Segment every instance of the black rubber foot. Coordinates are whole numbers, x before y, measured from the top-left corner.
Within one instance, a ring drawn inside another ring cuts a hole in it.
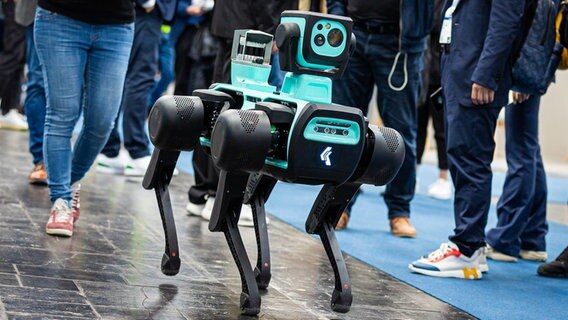
[[[180,260],[178,256],[171,257],[164,253],[161,263],[161,270],[164,275],[171,276],[178,274],[180,267]]]
[[[245,293],[241,293],[240,300],[240,304],[241,312],[243,315],[254,316],[259,314],[260,312],[260,299],[255,302],[249,300],[249,296]]]
[[[264,274],[256,267],[254,271],[255,272],[256,280],[257,285],[260,290],[266,290],[269,285],[271,279],[271,275],[270,273],[266,274],[267,273]]]
[[[335,289],[334,290],[331,300],[331,309],[336,312],[341,313],[347,313],[350,309],[350,307],[352,303],[352,296],[350,292],[341,292]]]

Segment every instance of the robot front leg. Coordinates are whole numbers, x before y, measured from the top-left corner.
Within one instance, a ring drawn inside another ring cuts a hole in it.
[[[334,272],[335,280],[335,286],[331,300],[331,309],[337,312],[344,313],[349,311],[352,301],[351,284],[345,263],[341,251],[340,247],[335,235],[335,226],[347,205],[359,188],[361,184],[352,183],[348,183],[340,186],[325,185],[318,195],[306,222],[306,231],[311,234],[318,234],[321,240]]]
[[[242,206],[244,194],[248,179],[248,174],[244,173],[231,173],[221,169],[215,202],[209,226],[209,229],[214,232],[223,232],[240,275],[242,283],[242,291],[240,299],[240,305],[242,313],[248,315],[255,315],[259,313],[261,300],[254,273],[251,265],[237,224]]]
[[[172,276],[178,274],[180,267],[180,260],[176,229],[171,202],[168,189],[176,164],[181,151],[164,151],[156,148],[153,153],[151,160],[143,181],[143,187],[146,189],[154,189],[156,194],[165,237],[165,251],[162,258],[161,265],[161,270],[165,275]]]
[[[260,173],[254,173],[249,176],[247,187],[244,200],[244,204],[250,204],[252,209],[257,247],[257,260],[255,269],[256,281],[259,289],[267,289],[271,278],[271,267],[269,243],[266,220],[265,203],[270,195],[277,181],[276,179]]]

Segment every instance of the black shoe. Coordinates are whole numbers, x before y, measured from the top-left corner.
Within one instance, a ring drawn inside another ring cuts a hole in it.
[[[562,253],[556,258],[556,260],[551,262],[540,265],[538,269],[538,274],[542,276],[550,277],[563,278],[568,278],[568,247],[566,247]]]

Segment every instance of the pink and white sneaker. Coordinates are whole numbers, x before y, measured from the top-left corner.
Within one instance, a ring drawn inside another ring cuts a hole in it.
[[[78,220],[80,215],[80,194],[81,184],[77,183],[74,190],[72,194],[73,196],[72,200],[71,201],[71,208],[74,222]]]
[[[480,248],[474,252],[472,256],[468,257],[461,253],[457,245],[451,242],[441,244],[439,249],[431,253],[427,257],[423,257],[418,260],[413,262],[409,265],[409,269],[414,272],[430,276],[441,277],[450,277],[476,280],[482,278],[482,271],[481,264],[485,257],[485,252],[484,248]]]
[[[73,222],[74,222],[72,210],[69,206],[67,201],[59,197],[55,202],[51,210],[49,219],[46,225],[46,233],[51,235],[64,236],[70,237],[73,233]]]

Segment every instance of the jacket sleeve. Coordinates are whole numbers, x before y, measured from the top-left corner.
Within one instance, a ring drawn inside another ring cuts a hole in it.
[[[336,15],[345,16],[347,15],[346,9],[346,5],[345,0],[327,0],[327,13]]]
[[[509,59],[514,41],[518,35],[525,8],[525,0],[501,0],[499,1],[492,1],[488,32],[486,37],[481,55],[471,79],[473,82],[496,91],[499,83],[502,77]]]

